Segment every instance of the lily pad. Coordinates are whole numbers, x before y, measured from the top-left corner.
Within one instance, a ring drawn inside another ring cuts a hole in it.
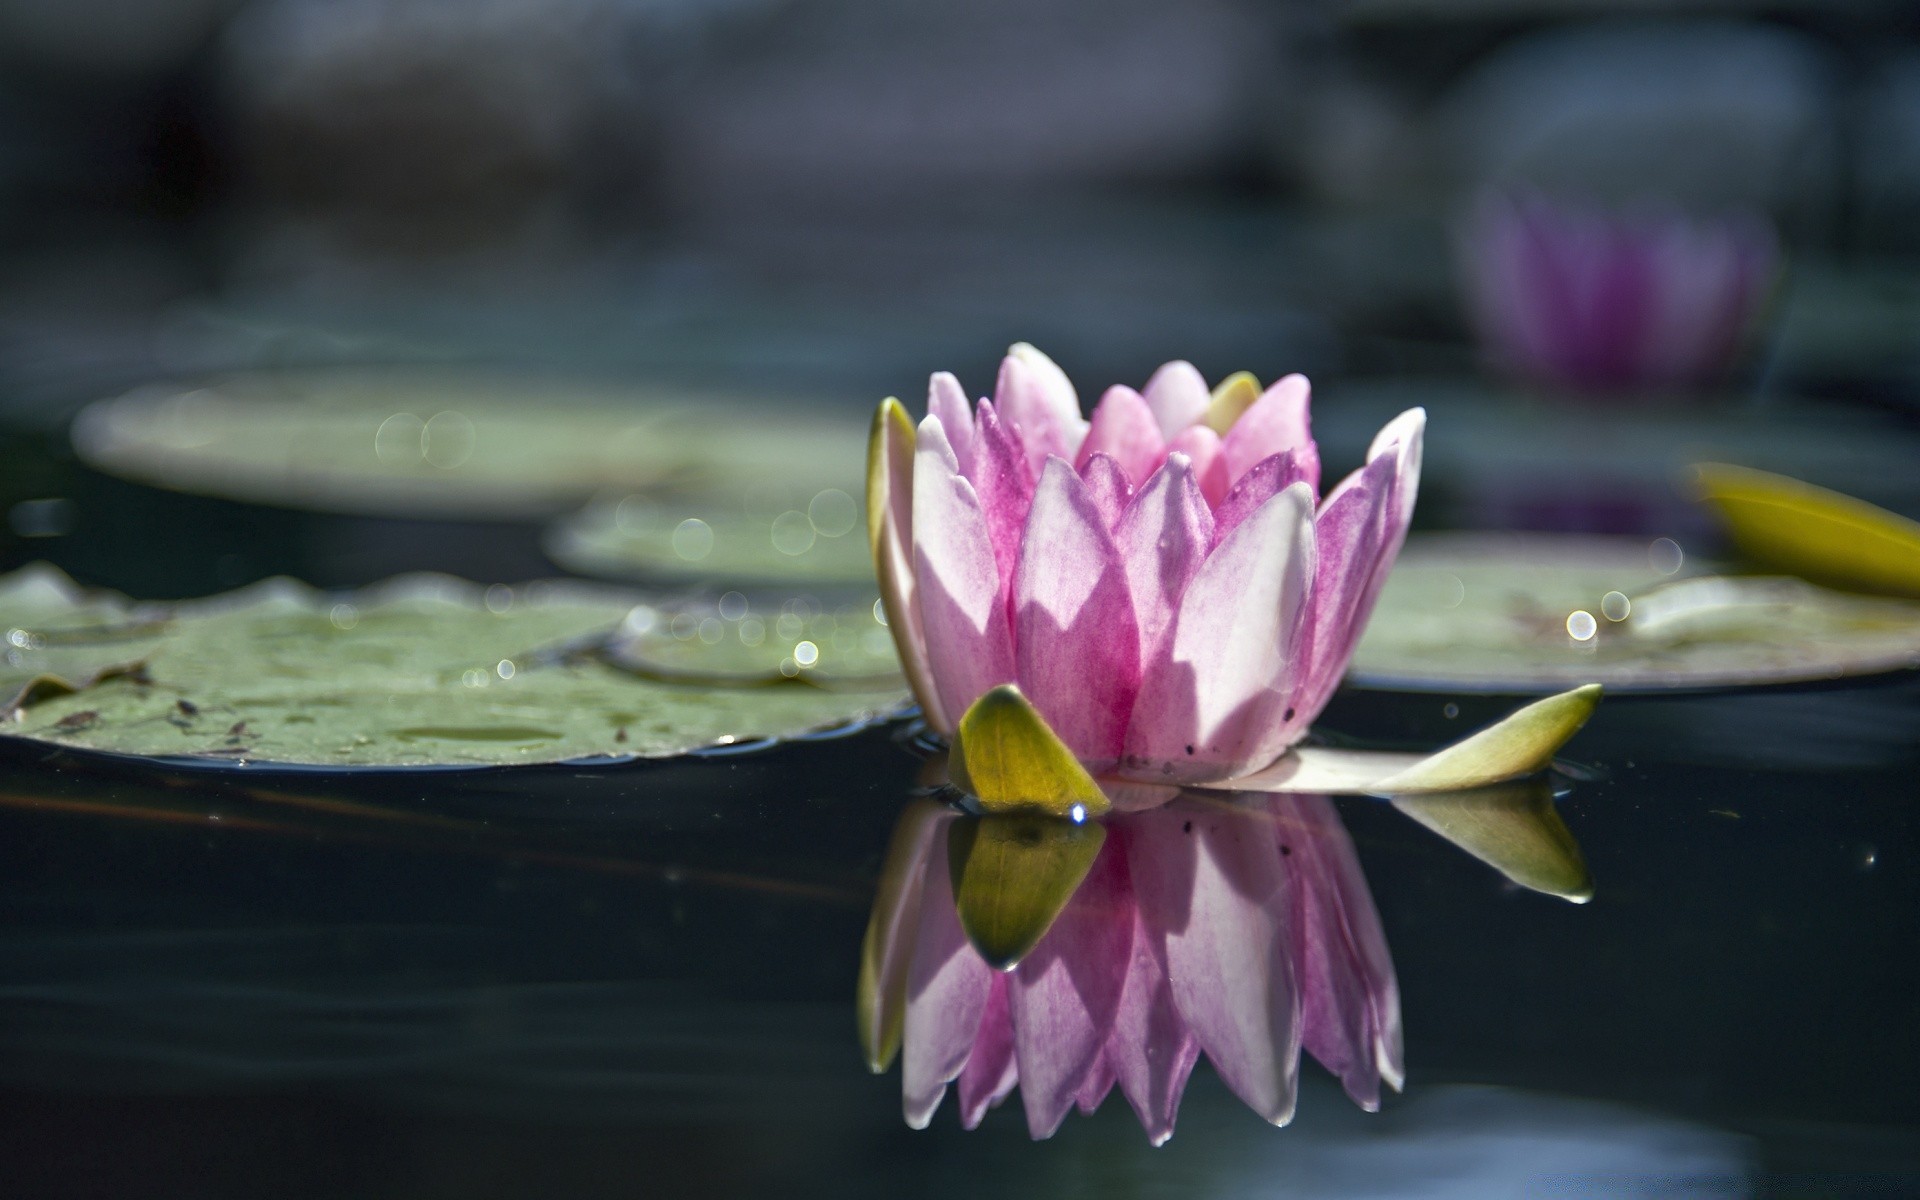
[[[191,386],[154,384],[88,407],[76,421],[72,438],[80,457],[103,472],[169,489],[319,511],[416,517],[472,518],[559,514],[603,493],[732,496],[774,483],[809,498],[831,488],[856,496],[863,474],[864,422],[753,397],[475,371],[368,367],[242,373]]]
[[[836,686],[818,686],[812,672],[829,674],[842,653],[830,639],[806,651],[787,641],[784,656],[810,659],[787,675],[745,687],[723,669],[731,663],[706,622],[721,622],[717,603],[652,606],[633,594],[567,583],[484,588],[443,577],[407,576],[350,595],[329,595],[280,579],[221,597],[168,605],[141,605],[110,594],[84,594],[44,567],[0,578],[0,619],[9,640],[3,686],[16,697],[33,678],[60,674],[79,689],[66,694],[28,695],[12,712],[6,735],[98,751],[160,757],[365,767],[490,765],[565,761],[590,757],[645,758],[846,726],[894,711],[907,700],[897,675],[870,672],[871,656]],[[609,662],[610,630],[657,623],[679,650],[680,669],[673,678],[649,678]],[[774,644],[741,649],[770,655],[784,635],[775,617]]]
[[[1348,680],[1357,686],[1389,690],[1538,694],[1596,681],[1612,692],[1654,692],[1817,681],[1920,666],[1920,603],[1835,593],[1798,580],[1711,576],[1712,564],[1690,561],[1672,541],[1570,536],[1457,534],[1410,539],[1392,573],[1353,660]]]
[[[853,589],[872,595],[874,570],[853,483],[810,492],[775,483],[716,494],[633,493],[616,498],[605,497],[552,525],[544,541],[548,556],[567,570],[592,577],[654,581],[721,580],[745,585],[778,583]]]

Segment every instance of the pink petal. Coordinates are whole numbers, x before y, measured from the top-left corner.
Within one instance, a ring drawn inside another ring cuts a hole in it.
[[[1179,827],[1186,818],[1181,806],[1170,807],[1116,821],[1111,828],[1124,840],[1134,901],[1134,938],[1120,1004],[1105,1057],[1153,1145],[1159,1146],[1172,1136],[1180,1098],[1201,1051],[1177,1011],[1167,971],[1165,941],[1168,929],[1186,927],[1192,891],[1194,841]]]
[[[1314,588],[1310,602],[1304,666],[1295,720],[1309,724],[1336,690],[1362,632],[1359,610],[1379,564],[1397,460],[1392,456],[1380,456],[1344,480],[1326,500],[1316,517],[1317,566]]]
[[[1302,795],[1269,798],[1287,871],[1289,913],[1294,923],[1295,966],[1302,997],[1302,1035],[1305,1048],[1341,1081],[1350,1097],[1365,1110],[1378,1111],[1382,1079],[1397,1089],[1405,1081],[1397,984],[1383,929],[1351,841],[1330,801],[1322,796]]]
[[[928,859],[919,926],[909,973],[907,1007],[902,1044],[903,1109],[907,1124],[916,1130],[926,1127],[944,1094],[946,1084],[959,1076],[969,1059],[987,1006],[994,973],[966,940],[955,908],[943,836]]]
[[[1299,474],[1318,495],[1320,470],[1317,448],[1311,436],[1309,422],[1310,385],[1304,375],[1291,374],[1276,382],[1235,422],[1222,441],[1222,454],[1230,480],[1237,481],[1253,466],[1279,453],[1295,452]]]
[[[994,398],[1003,418],[1010,424],[1026,454],[1032,474],[1037,477],[1049,455],[1074,461],[1088,425],[1081,416],[1076,394],[1069,380],[1053,361],[1030,346],[1020,344],[1012,348],[1003,360]]]
[[[1193,865],[1183,922],[1167,919],[1164,941],[1168,976],[1177,1013],[1230,1089],[1271,1124],[1286,1124],[1293,1112],[1300,1041],[1299,997],[1293,972],[1280,856],[1265,813],[1218,805],[1176,807],[1182,837],[1193,844]],[[1163,916],[1180,911],[1179,897],[1155,892],[1178,886],[1178,879],[1143,879],[1137,870],[1133,883],[1143,909]]]
[[[1115,1071],[1103,1053],[1096,1059],[1096,1063],[1074,1100],[1075,1105],[1083,1115],[1090,1115],[1095,1112],[1115,1085],[1117,1078]]]
[[[1132,923],[1126,895],[1124,861],[1117,849],[1103,852],[1062,914],[1032,953],[1015,968],[1009,994],[1020,1085],[1031,1135],[1036,1139],[1050,1137],[1098,1068],[1101,1052],[1111,1034],[1130,951]]]
[[[1292,722],[1302,728],[1314,718],[1336,690],[1406,536],[1419,486],[1425,411],[1415,407],[1383,426],[1370,448],[1367,466],[1349,476],[1329,495],[1316,522],[1316,535],[1324,528],[1328,542],[1320,552],[1324,563],[1317,568],[1314,599],[1309,612],[1305,663]]]
[[[1390,455],[1395,464],[1381,552],[1366,596],[1355,618],[1363,626],[1405,539],[1416,504],[1423,460],[1423,442],[1426,417],[1424,408],[1416,407],[1400,414],[1380,430],[1369,448],[1368,461]]]
[[[971,478],[974,468],[975,422],[971,404],[956,377],[947,372],[937,372],[930,377],[927,414],[940,420],[953,450],[961,473]]]
[[[1213,520],[1186,456],[1173,454],[1132,501],[1116,527],[1115,539],[1126,571],[1138,626],[1142,671],[1164,653],[1181,597],[1212,546]]]
[[[1094,453],[1110,455],[1125,469],[1129,482],[1137,487],[1149,477],[1165,457],[1165,446],[1153,414],[1139,395],[1131,389],[1117,386],[1108,390],[1096,409],[1086,438],[1081,445],[1076,465],[1083,467]]]
[[[976,1129],[987,1111],[1002,1102],[1018,1082],[1008,995],[1008,976],[995,971],[990,992],[970,1056],[957,1081],[961,1123],[965,1129]]]
[[[944,712],[961,715],[985,690],[1014,679],[1012,637],[1003,588],[986,519],[972,485],[957,473],[957,464],[938,418],[927,417],[919,428],[913,483],[914,574],[929,664]]]
[[[1209,426],[1195,425],[1187,428],[1171,441],[1168,448],[1170,453],[1182,453],[1190,459],[1193,473],[1210,508],[1220,505],[1229,490],[1230,480],[1221,451],[1221,440]]]
[[[1206,560],[1183,594],[1168,653],[1148,664],[1125,743],[1129,772],[1140,775],[1143,762],[1178,780],[1229,777],[1273,760],[1289,743],[1285,712],[1296,685],[1305,612],[1315,567],[1311,494],[1304,484],[1294,484],[1255,510]]]
[[[1139,639],[1125,570],[1103,519],[1083,483],[1063,459],[1049,459],[1033,502],[1023,542],[1013,597],[1016,675],[1020,686],[1044,718],[1083,762],[1110,764],[1118,759],[1139,676]]]
[[[1287,451],[1262,460],[1240,475],[1216,511],[1213,538],[1215,546],[1242,523],[1245,518],[1276,494],[1295,483],[1302,482],[1317,490],[1317,463],[1305,464],[1299,451]]]
[[[1034,489],[1035,473],[1028,463],[1025,451],[991,402],[982,401],[978,409],[973,471],[966,477],[973,485],[985,516],[1002,584],[1011,582],[1018,554],[1019,540],[1024,528]]]
[[[1171,361],[1159,368],[1145,386],[1144,399],[1156,418],[1163,439],[1169,441],[1201,419],[1211,404],[1211,394],[1204,377],[1192,364],[1184,361]]]
[[[1083,482],[1106,528],[1113,531],[1117,528],[1131,498],[1134,490],[1123,468],[1112,457],[1102,454],[1093,454],[1079,468]]]

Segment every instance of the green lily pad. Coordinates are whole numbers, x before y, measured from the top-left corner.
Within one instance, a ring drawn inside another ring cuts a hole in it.
[[[880,619],[877,604],[872,601],[829,606],[807,596],[770,599],[730,591],[711,604],[634,608],[599,649],[605,662],[648,680],[676,683],[722,683],[737,687],[784,686],[797,682],[844,692],[898,689],[902,682],[890,632]]]
[[[565,512],[600,494],[742,496],[772,483],[809,498],[831,488],[856,496],[864,475],[864,422],[752,397],[443,368],[368,367],[238,373],[196,386],[152,385],[87,408],[76,421],[72,438],[80,457],[103,472],[169,489],[319,511],[412,517],[507,518]]]
[[[631,594],[566,583],[484,588],[439,576],[404,577],[349,595],[328,595],[279,579],[221,597],[169,605],[139,605],[108,594],[84,595],[45,567],[0,577],[0,621],[10,642],[0,685],[16,698],[41,676],[62,675],[78,689],[66,694],[30,694],[12,712],[6,735],[96,751],[162,757],[370,767],[544,763],[592,757],[665,757],[704,747],[783,737],[864,721],[899,708],[906,698],[897,675],[862,672],[842,677],[841,686],[816,686],[811,673],[828,674],[842,653],[829,638],[793,676],[766,686],[743,686],[723,669],[696,671],[703,660],[726,667],[722,647],[699,636],[721,618],[716,604],[652,607]],[[660,624],[679,650],[681,670],[672,678],[648,678],[609,662],[610,630]]]
[[[722,580],[746,585],[779,583],[873,591],[874,568],[853,483],[808,492],[776,483],[723,494],[685,495],[642,492],[597,501],[552,525],[544,541],[549,558],[570,571],[591,577],[655,581]]]
[[[1710,575],[1712,564],[1690,561],[1672,541],[1576,536],[1459,534],[1410,539],[1391,575],[1352,662],[1348,680],[1357,686],[1391,690],[1537,694],[1598,682],[1611,692],[1654,692],[1816,681],[1920,666],[1920,603],[1831,592],[1799,580]]]

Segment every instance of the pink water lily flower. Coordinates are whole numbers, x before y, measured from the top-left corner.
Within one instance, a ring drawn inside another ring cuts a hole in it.
[[[1531,381],[1584,391],[1683,390],[1712,386],[1726,374],[1756,323],[1776,278],[1777,243],[1767,222],[1749,214],[1694,221],[1672,212],[1615,213],[1592,206],[1556,203],[1532,192],[1490,193],[1476,207],[1460,244],[1467,288],[1477,325],[1492,357],[1507,369]]]
[[[871,1066],[882,1070],[895,1050],[885,1034],[890,1019],[899,1036],[905,1120],[916,1129],[927,1126],[951,1082],[957,1087],[960,1121],[970,1129],[1019,1086],[1031,1136],[1049,1137],[1074,1105],[1090,1114],[1117,1084],[1156,1146],[1171,1136],[1184,1086],[1203,1052],[1230,1089],[1267,1121],[1285,1125],[1294,1112],[1299,1054],[1303,1047],[1342,1081],[1350,1097],[1369,1112],[1379,1107],[1382,1082],[1398,1090],[1404,1079],[1397,986],[1382,928],[1350,840],[1325,797],[1293,794],[1224,805],[1183,798],[1153,810],[1116,816],[1084,881],[1037,946],[1009,971],[994,971],[966,939],[952,899],[947,832],[964,816],[924,801],[904,815],[868,935],[869,987],[865,1020]]]
[[[1363,465],[1320,496],[1321,465],[1309,427],[1308,380],[1292,374],[1263,390],[1243,373],[1212,389],[1191,364],[1171,361],[1138,390],[1112,386],[1087,420],[1068,377],[1040,351],[1019,344],[1004,358],[994,397],[974,405],[950,373],[932,376],[927,414],[915,430],[896,400],[881,405],[870,457],[869,516],[883,603],[903,665],[929,726],[944,734],[988,688],[1014,682],[1074,754],[1099,776],[1175,782],[1227,780],[1273,762],[1301,737],[1336,688],[1407,529],[1417,490],[1425,412],[1411,409],[1380,430]]]

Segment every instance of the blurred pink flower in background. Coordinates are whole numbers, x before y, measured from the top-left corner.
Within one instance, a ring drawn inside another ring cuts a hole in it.
[[[1067,375],[1039,351],[1021,344],[1004,359],[994,398],[973,406],[953,375],[932,376],[927,416],[914,432],[896,401],[886,402],[876,420],[868,509],[883,602],[906,672],[930,726],[944,734],[988,688],[1014,682],[1074,754],[1094,772],[1189,782],[1230,778],[1269,764],[1300,738],[1336,688],[1408,527],[1418,485],[1425,412],[1411,409],[1381,429],[1363,465],[1320,498],[1320,461],[1308,424],[1309,382],[1291,374],[1263,391],[1249,376],[1233,376],[1213,392],[1192,365],[1177,361],[1159,368],[1142,392],[1112,386],[1087,420]]]
[[[1324,796],[1251,797],[1244,805],[1182,799],[1157,809],[1114,817],[1093,868],[1043,940],[1008,972],[992,970],[964,935],[952,899],[947,833],[961,816],[951,810],[911,812],[887,870],[904,884],[879,904],[868,935],[880,980],[904,970],[903,1097],[907,1123],[924,1128],[954,1082],[963,1126],[973,1128],[1018,1085],[1032,1137],[1049,1137],[1073,1105],[1090,1114],[1117,1084],[1155,1145],[1170,1137],[1185,1084],[1203,1051],[1227,1086],[1266,1120],[1284,1125],[1293,1115],[1301,1048],[1339,1077],[1351,1099],[1369,1111],[1378,1109],[1382,1082],[1398,1090],[1404,1079],[1397,984],[1382,928],[1350,839]]]
[[[1779,251],[1771,226],[1758,215],[1739,214],[1697,220],[1659,209],[1612,212],[1592,205],[1556,202],[1529,190],[1483,195],[1466,225],[1460,248],[1470,305],[1487,353],[1500,367],[1535,383],[1581,392],[1678,392],[1711,388],[1723,379],[1755,327],[1775,281]]]

